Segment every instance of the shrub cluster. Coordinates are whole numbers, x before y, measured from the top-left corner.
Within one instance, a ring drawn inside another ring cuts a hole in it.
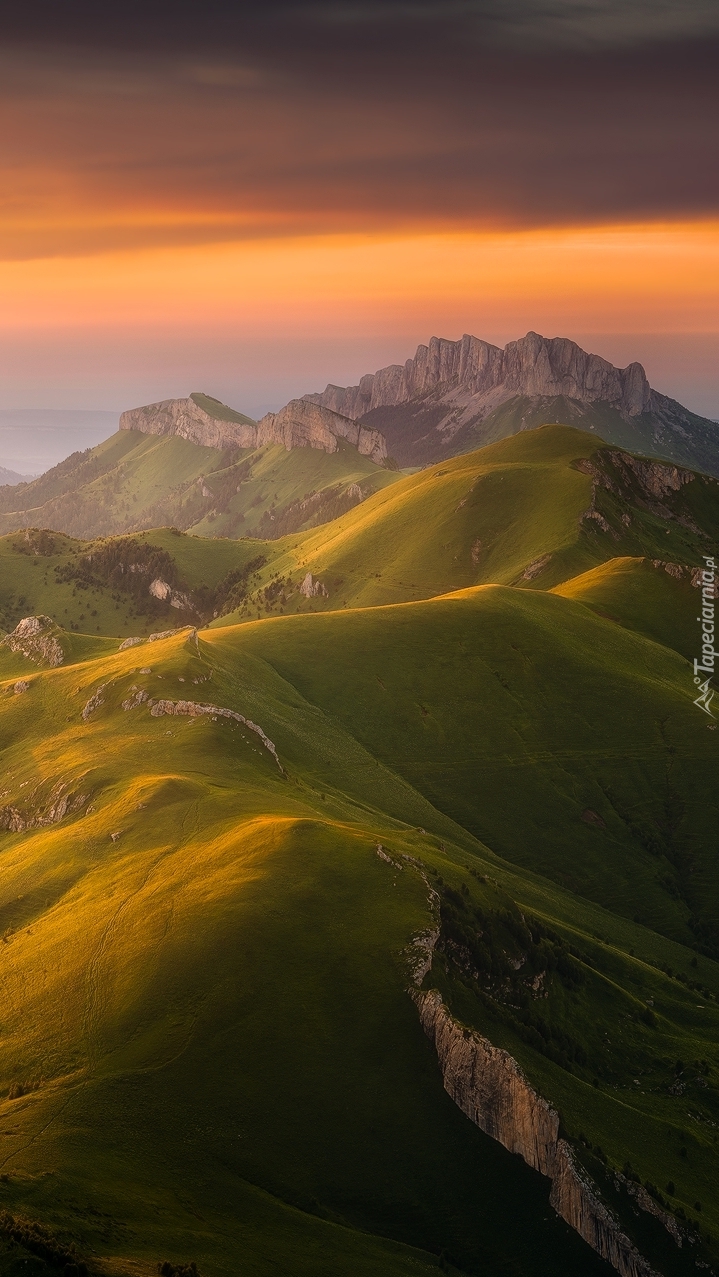
[[[20,1217],[15,1217],[4,1210],[0,1215],[0,1236],[19,1244],[28,1252],[63,1270],[66,1277],[87,1277],[88,1269],[85,1263],[79,1258],[73,1245],[66,1246],[45,1226],[35,1221]]]
[[[458,891],[438,878],[440,901],[440,935],[438,946],[463,972],[475,981],[481,1000],[489,1002],[527,1043],[570,1072],[574,1063],[582,1067],[589,1063],[583,1046],[564,1030],[546,1020],[536,1007],[533,987],[537,976],[554,974],[568,989],[575,989],[585,981],[586,975],[577,953],[543,923],[508,907],[488,913],[472,901],[466,883]]]
[[[149,583],[159,577],[172,586],[178,585],[178,571],[174,560],[170,554],[162,548],[132,537],[112,539],[93,547],[90,552],[79,557],[75,563],[59,565],[54,570],[58,582],[74,581],[82,588],[94,587],[119,589],[143,601],[147,599]]]

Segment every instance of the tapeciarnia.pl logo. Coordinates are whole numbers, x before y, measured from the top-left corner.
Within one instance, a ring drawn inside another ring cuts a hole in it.
[[[694,682],[699,690],[699,695],[693,703],[713,718],[711,706],[715,691],[709,687],[715,671],[715,660],[717,653],[714,647],[715,627],[714,619],[715,611],[715,578],[716,566],[713,558],[704,556],[705,567],[701,574],[702,603],[701,616],[696,620],[701,623],[702,655],[700,659],[694,658]],[[700,675],[709,675],[704,680]]]

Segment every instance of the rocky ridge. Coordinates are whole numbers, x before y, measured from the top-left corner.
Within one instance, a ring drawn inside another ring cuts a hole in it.
[[[512,1056],[477,1033],[461,1026],[449,1013],[438,991],[410,990],[418,1009],[423,1029],[435,1046],[446,1091],[461,1110],[484,1132],[552,1181],[550,1205],[597,1253],[610,1262],[623,1277],[659,1277],[622,1230],[577,1161],[569,1144],[560,1136],[559,1114],[535,1091]]]
[[[428,345],[419,345],[416,354],[403,365],[392,365],[363,377],[358,385],[344,388],[329,384],[322,393],[306,395],[306,399],[355,419],[376,408],[399,404],[421,398],[443,386],[446,400],[463,407],[463,413],[451,426],[454,432],[469,419],[484,415],[515,394],[552,397],[560,395],[587,402],[602,401],[614,406],[626,419],[647,411],[653,398],[643,367],[635,362],[620,370],[598,355],[589,354],[567,338],[547,339],[531,331],[524,338],[510,343],[503,349],[466,333],[458,342],[432,337]]]
[[[284,446],[287,451],[300,447],[313,447],[332,454],[340,448],[340,438],[345,440],[379,465],[387,458],[386,441],[381,433],[327,407],[301,399],[291,401],[277,413],[268,413],[257,423],[219,404],[214,412],[208,412],[197,399],[209,400],[207,396],[190,396],[185,399],[168,400],[125,411],[120,418],[120,430],[134,430],[153,435],[175,435],[198,445],[220,449],[254,449],[273,444]]]
[[[434,337],[402,365],[391,365],[363,377],[357,385],[346,387],[328,384],[324,391],[304,395],[306,400],[382,430],[387,435],[390,451],[402,465],[430,462],[477,447],[523,429],[554,421],[595,429],[600,437],[651,455],[665,455],[716,473],[717,424],[688,411],[675,401],[651,388],[642,365],[636,361],[621,369],[566,338],[546,338],[532,331],[503,349],[466,333],[458,342]]]
[[[0,640],[0,644],[36,663],[45,663],[53,667],[61,665],[66,657],[57,634],[58,628],[51,618],[44,615],[23,618],[12,632]]]

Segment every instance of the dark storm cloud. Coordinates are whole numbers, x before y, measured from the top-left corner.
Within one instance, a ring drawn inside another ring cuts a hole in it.
[[[106,211],[94,229],[49,226],[6,232],[6,254],[21,255],[126,243],[228,238],[239,235],[409,226],[518,226],[715,214],[719,203],[718,102],[719,5],[713,0],[463,0],[367,3],[189,3],[55,3],[0,8],[5,52],[0,76],[1,152],[21,221],[46,175],[45,205],[64,200]],[[171,209],[178,218],[142,217],[142,211]]]
[[[271,40],[275,45],[304,36],[333,44],[346,33],[355,39],[361,30],[377,33],[395,27],[411,38],[436,40],[437,33],[455,33],[475,44],[503,48],[613,47],[697,38],[719,33],[719,14],[715,0],[408,0],[262,0],[252,3],[242,0],[108,0],[100,6],[95,0],[28,0],[22,5],[6,0],[0,7],[0,19],[5,37],[15,37],[156,48],[253,42]]]

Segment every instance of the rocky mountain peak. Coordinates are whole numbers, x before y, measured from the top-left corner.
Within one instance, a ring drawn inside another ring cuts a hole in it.
[[[713,473],[719,472],[717,426],[650,387],[643,365],[634,361],[622,369],[564,337],[548,338],[532,331],[502,348],[467,333],[456,341],[434,336],[402,365],[394,364],[362,377],[356,385],[343,387],[328,383],[324,391],[307,394],[304,399],[383,432],[390,452],[402,466],[423,465],[494,442],[516,432],[549,423],[562,423],[597,432],[599,438],[638,452],[665,458]]]
[[[555,397],[562,396],[589,403],[600,401],[612,405],[626,420],[648,410],[652,394],[643,367],[636,362],[621,370],[597,355],[589,354],[568,338],[546,338],[530,330],[522,339],[508,343],[504,350],[467,333],[456,342],[434,336],[427,345],[418,346],[415,356],[403,365],[392,365],[363,377],[357,386],[342,388],[329,384],[323,392],[306,395],[308,401],[323,405],[354,419],[376,408],[405,403],[442,390],[447,397],[462,395],[470,399],[473,417],[516,395]]]
[[[277,413],[268,413],[258,423],[206,395],[195,393],[186,398],[163,401],[126,411],[120,417],[120,430],[136,430],[146,434],[178,436],[198,445],[216,448],[256,448],[279,443],[289,451],[298,447],[312,447],[331,453],[338,451],[340,439],[344,439],[379,465],[387,456],[386,441],[377,429],[360,425],[355,421],[325,406],[301,399],[292,401]]]

